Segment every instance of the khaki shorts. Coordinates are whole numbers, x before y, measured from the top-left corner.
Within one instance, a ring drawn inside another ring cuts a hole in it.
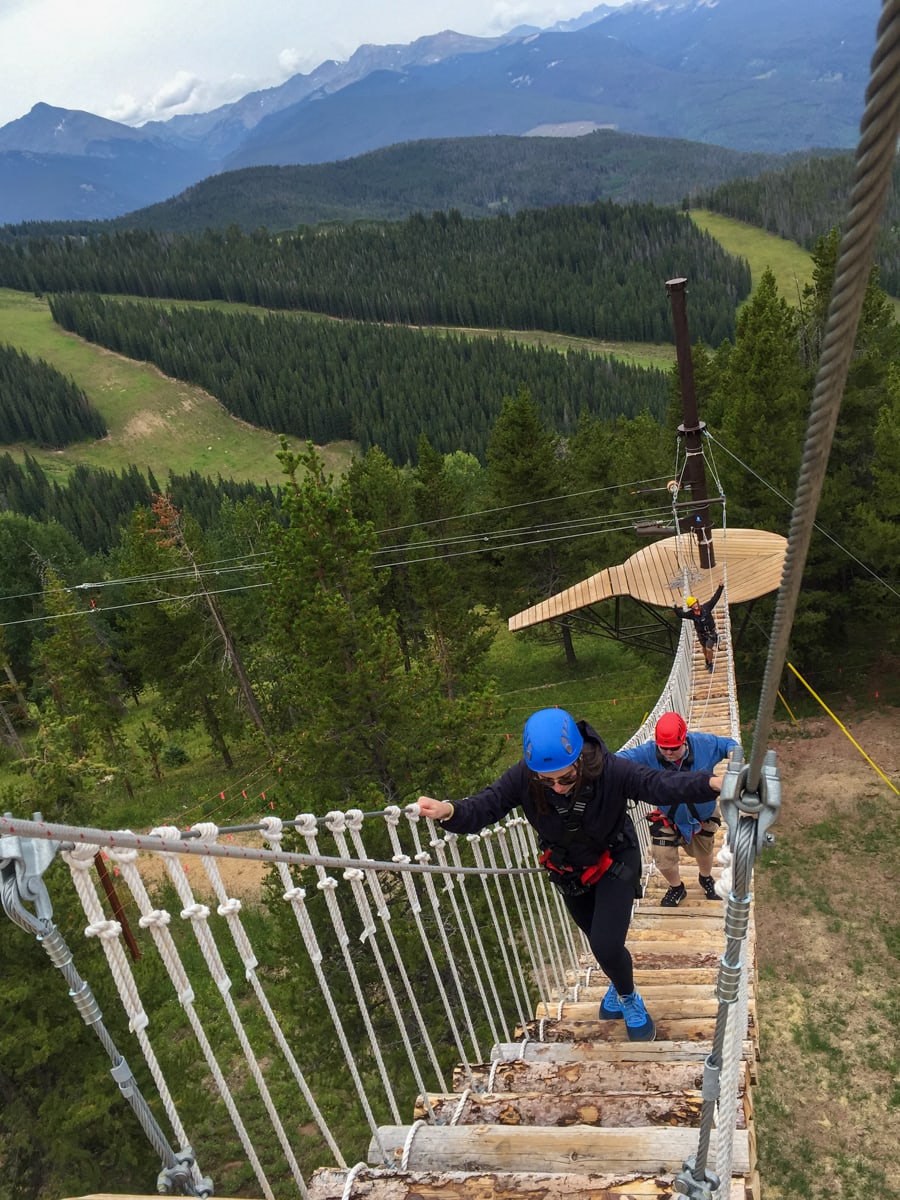
[[[698,853],[708,855],[713,852],[715,835],[720,823],[718,819],[704,822],[701,830],[697,832],[688,844],[679,837],[678,841],[661,844],[652,842],[652,856],[657,867],[662,871],[677,867],[679,859],[679,849],[683,849],[688,856],[696,858]]]

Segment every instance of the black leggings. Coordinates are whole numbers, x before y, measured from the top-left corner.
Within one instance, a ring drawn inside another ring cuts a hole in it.
[[[634,992],[634,983],[632,959],[625,943],[641,875],[641,858],[639,849],[635,848],[621,855],[621,860],[632,872],[631,878],[611,878],[608,873],[588,892],[581,896],[563,898],[569,912],[576,924],[587,936],[591,949],[601,968],[611,981],[621,996]]]

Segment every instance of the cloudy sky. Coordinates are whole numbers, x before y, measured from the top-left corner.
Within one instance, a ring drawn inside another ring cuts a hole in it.
[[[448,28],[474,36],[494,36],[524,23],[545,27],[592,9],[599,0],[206,0],[7,0],[0,0],[0,126],[25,114],[39,101],[70,109],[80,109],[130,124],[211,109],[256,89],[277,85],[296,72],[308,72],[327,58],[347,59],[360,44],[404,43]]]

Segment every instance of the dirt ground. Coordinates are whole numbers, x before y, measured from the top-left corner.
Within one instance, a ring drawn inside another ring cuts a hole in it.
[[[828,717],[778,728],[773,739],[783,786],[783,810],[773,829],[777,842],[759,860],[755,874],[755,906],[761,1059],[756,1111],[764,1200],[792,1197],[900,1197],[900,921],[897,906],[900,874],[895,792]],[[900,710],[887,708],[846,722],[850,734],[896,788],[900,787]]]

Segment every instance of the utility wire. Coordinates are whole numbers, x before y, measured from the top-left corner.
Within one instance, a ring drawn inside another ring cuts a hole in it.
[[[886,589],[899,598],[900,594],[892,584],[880,576],[867,564],[861,560],[847,547],[840,542],[822,526],[818,522],[814,522],[814,528],[818,532]],[[782,501],[790,510],[794,509],[791,500],[750,466],[742,460],[723,443],[719,441],[707,431],[706,436],[728,454],[747,472],[755,478]]]

